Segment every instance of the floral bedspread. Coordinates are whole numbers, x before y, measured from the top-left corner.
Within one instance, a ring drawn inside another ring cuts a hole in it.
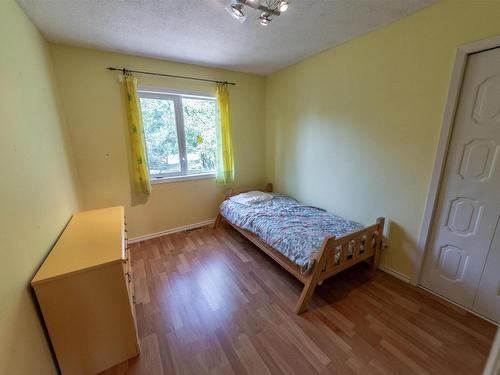
[[[284,195],[273,194],[273,199],[248,206],[234,202],[228,199],[223,202],[220,207],[221,214],[232,223],[257,235],[267,244],[271,246],[296,264],[300,266],[303,273],[308,273],[313,267],[316,253],[319,249],[325,237],[331,235],[339,236],[349,232],[364,227],[356,222],[347,220],[318,208],[302,204],[294,199]]]

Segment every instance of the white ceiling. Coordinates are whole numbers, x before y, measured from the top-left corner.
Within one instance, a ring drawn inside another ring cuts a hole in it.
[[[260,74],[268,74],[304,59],[325,49],[332,47],[403,17],[436,2],[436,0],[293,0],[287,12],[274,19],[268,27],[261,26],[257,21],[258,11],[246,8],[247,20],[242,25],[224,10],[228,0],[18,0],[23,9],[49,41],[60,43],[121,52]]]

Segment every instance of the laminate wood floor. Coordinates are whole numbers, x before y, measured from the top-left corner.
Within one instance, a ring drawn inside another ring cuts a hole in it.
[[[132,245],[132,261],[135,284],[137,321],[142,355],[107,370],[105,374],[258,374],[415,374],[466,375],[481,374],[496,330],[495,326],[420,289],[406,284],[387,274],[380,272],[370,276],[367,265],[361,264],[330,278],[317,288],[308,312],[300,316],[295,315],[294,310],[302,285],[257,248],[226,224],[215,230],[207,227],[190,232],[170,235]]]

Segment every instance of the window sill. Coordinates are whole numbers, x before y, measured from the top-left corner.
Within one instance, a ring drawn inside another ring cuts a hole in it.
[[[213,179],[216,177],[216,173],[207,173],[203,174],[181,175],[154,178],[154,177],[150,179],[151,184],[158,184],[175,182],[182,181],[196,180],[203,179]]]

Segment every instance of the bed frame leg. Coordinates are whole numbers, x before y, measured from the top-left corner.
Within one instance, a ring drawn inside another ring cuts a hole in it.
[[[373,256],[370,260],[370,270],[374,273],[378,269],[380,258],[382,247],[383,238],[383,234],[385,218],[381,217],[380,216],[377,220],[378,228],[378,236],[374,255]]]
[[[298,302],[296,308],[296,313],[299,315],[306,311],[315,289],[319,282],[322,282],[321,277],[322,270],[327,258],[328,253],[328,249],[327,245],[330,241],[335,242],[335,236],[324,238],[323,243],[319,252],[317,260],[310,275],[305,284]]]
[[[222,219],[222,215],[219,213],[217,216],[215,221],[213,225],[213,229],[216,229],[219,224],[221,223]]]
[[[303,313],[303,312],[307,311],[308,307],[308,305],[316,287],[317,283],[318,282],[314,282],[313,277],[310,277],[308,281],[306,283],[303,289],[298,303],[296,307],[296,312],[298,315]]]

